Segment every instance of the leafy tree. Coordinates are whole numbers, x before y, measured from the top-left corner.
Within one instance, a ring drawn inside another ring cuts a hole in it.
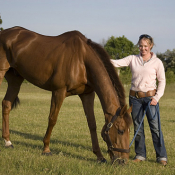
[[[116,37],[116,38],[113,36],[109,38],[104,47],[105,49],[112,58],[113,59],[120,59],[125,57],[129,55],[134,55],[139,53],[139,50],[137,46],[136,46],[129,40],[124,36],[120,37]],[[120,72],[120,77],[123,84],[130,84],[131,80],[131,72],[129,67],[124,67],[117,70],[121,71]]]
[[[173,71],[169,69],[168,68],[165,74],[166,76],[166,84],[169,84],[175,82],[175,75]]]
[[[164,66],[165,70],[166,68],[166,66],[165,57],[163,53],[157,53],[157,57],[163,62]]]
[[[0,15],[0,24],[2,24],[2,20]],[[3,28],[0,28],[0,30],[3,30]]]
[[[166,82],[168,84],[175,82],[175,49],[171,50],[173,51],[168,50],[164,53],[159,53],[157,54],[158,58],[160,58],[161,59],[163,63],[165,68]]]
[[[104,47],[105,49],[113,59],[120,59],[132,54],[138,54],[139,52],[138,48],[129,40],[124,36],[120,37],[116,37],[116,39],[114,36],[110,37]]]
[[[174,72],[175,74],[175,49],[171,50],[173,51],[167,50],[165,53],[161,54],[157,54],[157,55],[162,61],[164,63],[165,71],[168,71],[168,69]]]

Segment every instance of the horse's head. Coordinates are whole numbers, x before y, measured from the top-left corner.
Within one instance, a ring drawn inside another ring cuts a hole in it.
[[[107,143],[108,148],[108,152],[110,156],[112,163],[118,162],[116,163],[120,164],[124,164],[129,157],[129,138],[130,126],[132,122],[131,118],[129,114],[131,113],[132,109],[132,107],[130,107],[127,111],[127,106],[124,106],[121,110],[119,109],[117,110],[116,115],[111,118],[110,116],[106,117],[106,122],[103,128],[101,133],[104,141]]]

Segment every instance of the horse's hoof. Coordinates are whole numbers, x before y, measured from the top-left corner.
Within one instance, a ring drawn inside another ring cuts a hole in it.
[[[48,156],[52,156],[52,153],[50,152],[43,152],[42,155]]]
[[[104,157],[103,159],[97,160],[98,163],[107,163],[107,161]]]
[[[14,146],[12,144],[4,147],[7,148],[12,148],[13,150]]]

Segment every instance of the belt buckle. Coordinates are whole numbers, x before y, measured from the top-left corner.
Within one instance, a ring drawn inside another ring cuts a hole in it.
[[[136,93],[135,91],[135,97],[138,98],[139,98],[138,94],[138,90]]]

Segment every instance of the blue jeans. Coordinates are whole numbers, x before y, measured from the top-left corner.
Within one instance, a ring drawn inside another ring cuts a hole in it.
[[[159,125],[159,121],[160,119],[157,114],[156,111],[156,106],[151,105],[149,109],[146,112],[147,119],[148,121],[152,136],[153,144],[156,152],[156,156],[157,160],[163,160],[167,161],[167,155],[164,143],[163,135],[161,129]],[[135,134],[138,128],[143,117],[144,111],[147,106],[148,103],[151,99],[151,97],[138,98],[131,96],[129,98],[129,104],[133,106],[131,115],[132,115],[133,122],[134,126],[134,134]],[[145,143],[144,124],[144,120],[141,126],[135,139],[135,148],[136,158],[138,158],[142,160],[145,160],[146,158],[146,148]],[[159,113],[159,106],[157,106],[158,111]]]

